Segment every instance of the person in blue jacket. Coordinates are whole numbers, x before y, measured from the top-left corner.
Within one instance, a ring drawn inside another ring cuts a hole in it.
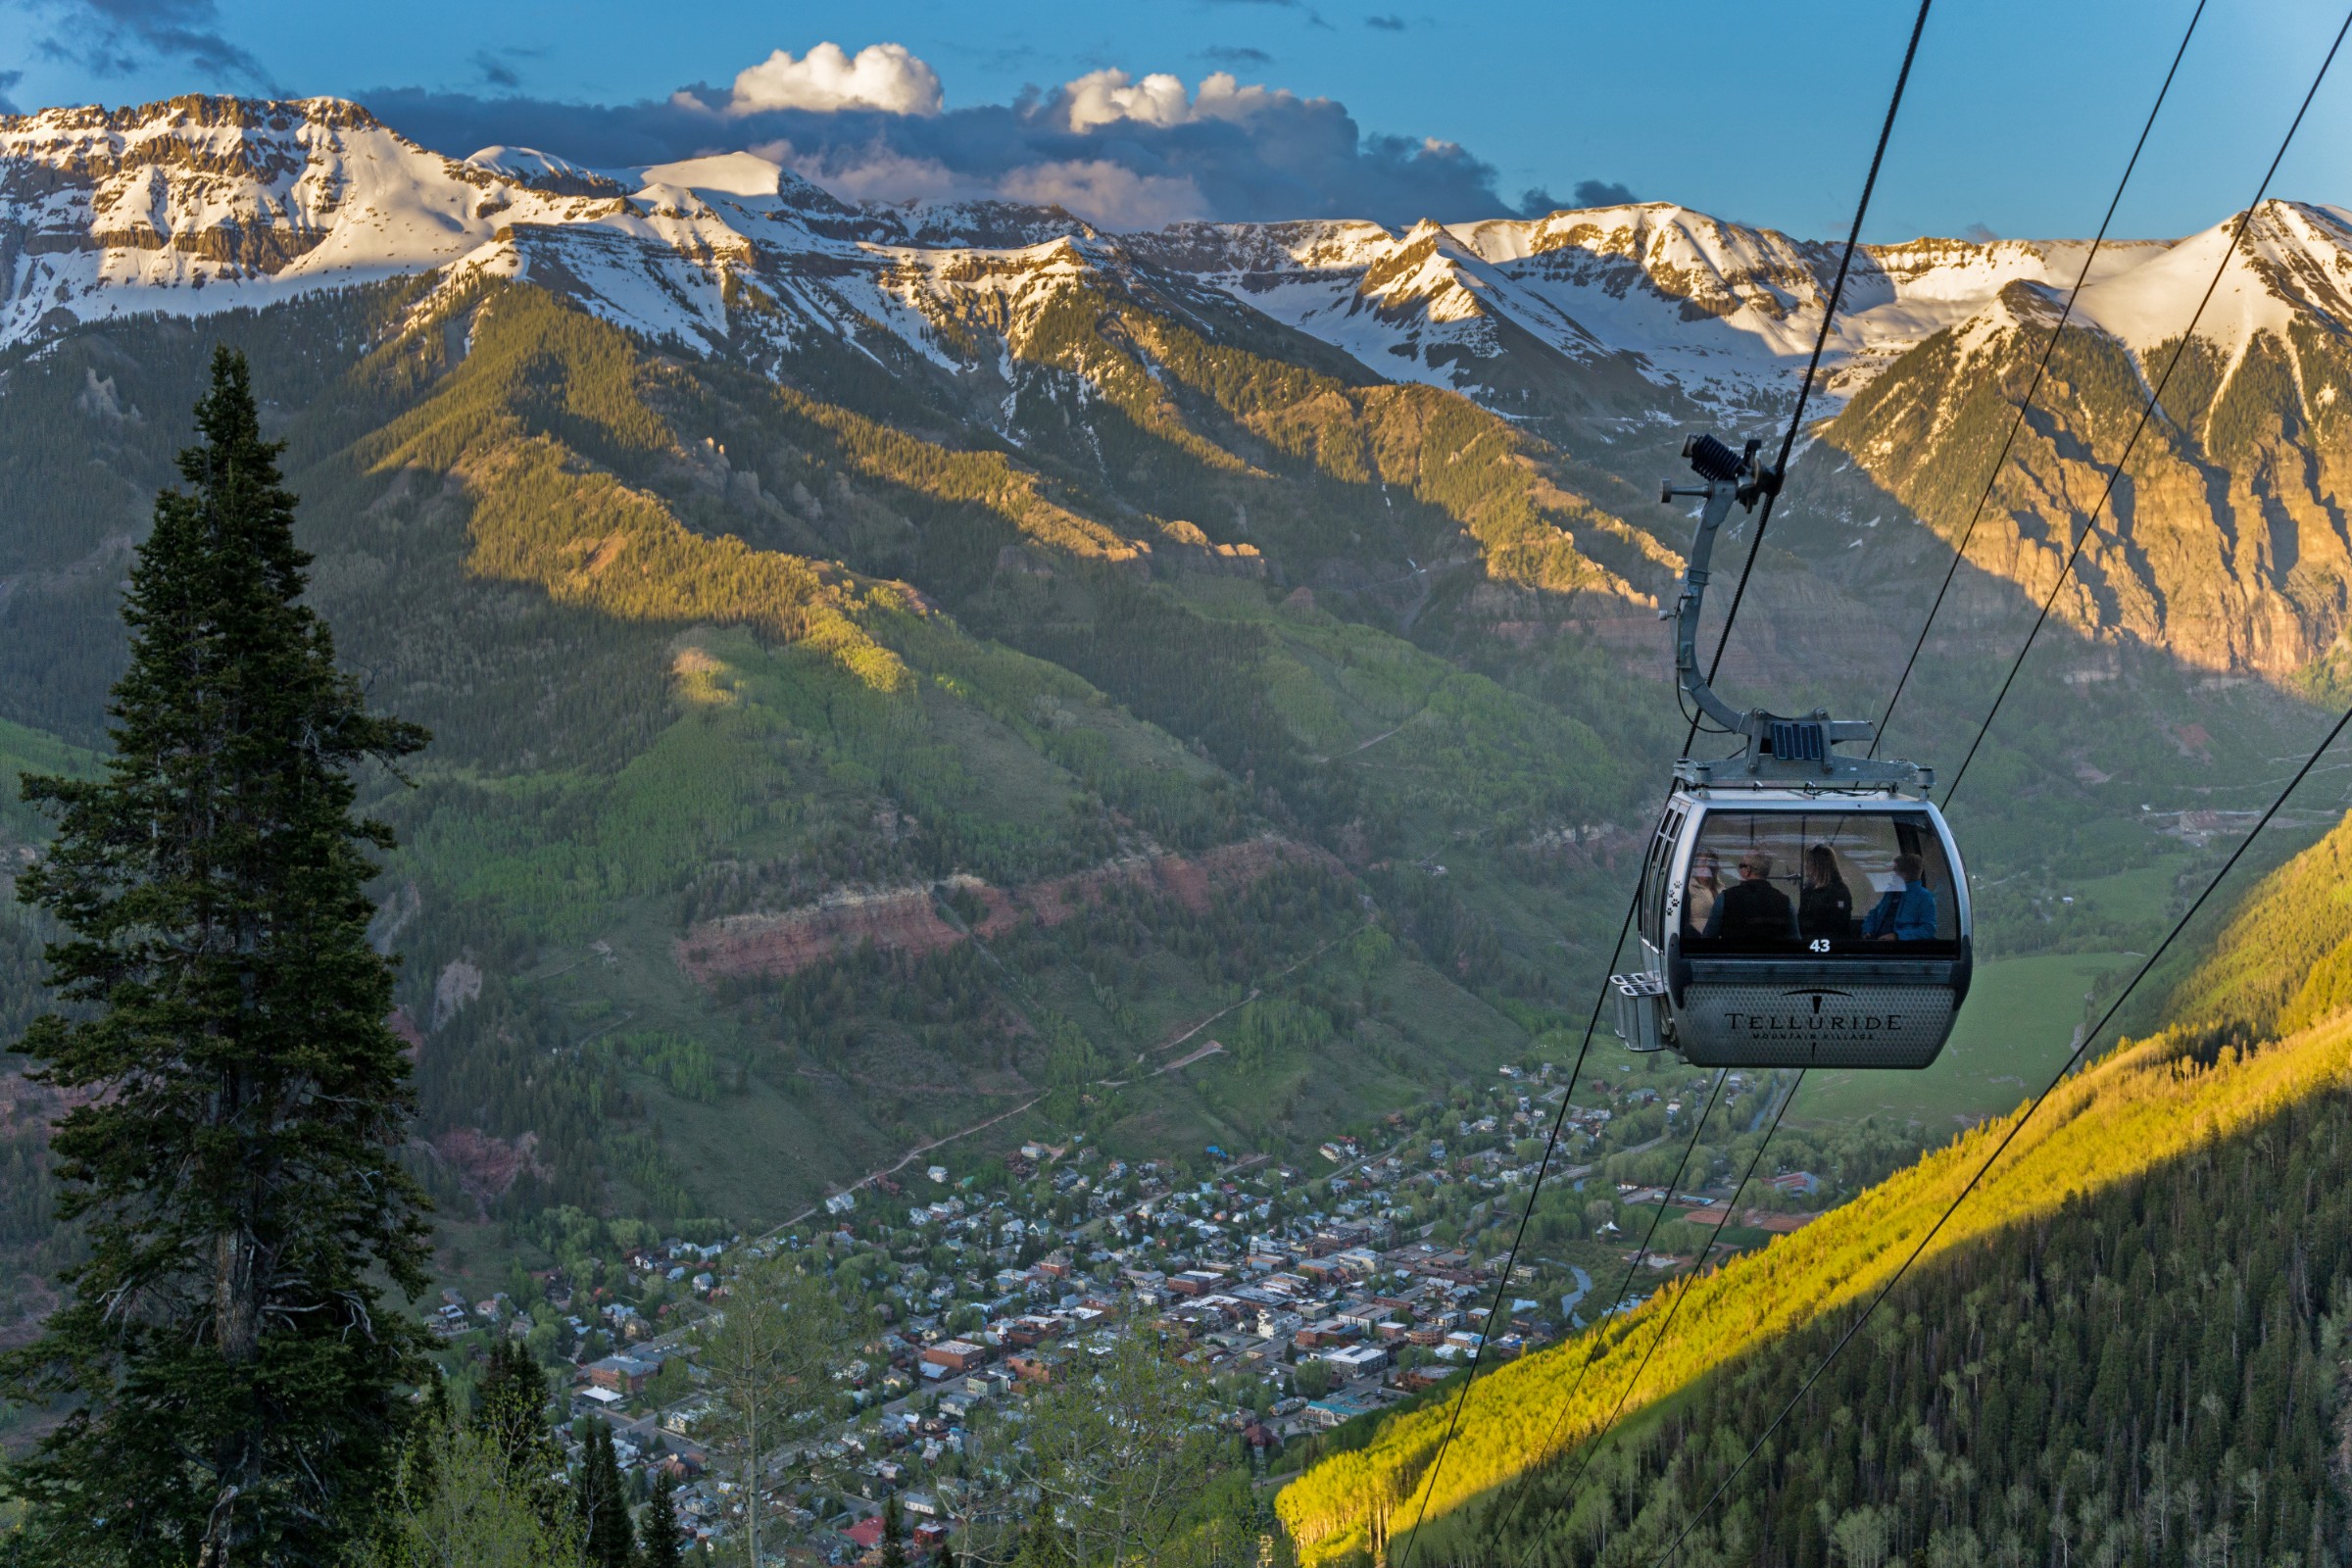
[[[1936,894],[1922,880],[1924,869],[1923,858],[1914,854],[1897,855],[1893,869],[1904,885],[1899,891],[1886,892],[1864,919],[1862,930],[1865,939],[1884,941],[1931,941],[1936,936],[1937,906]]]

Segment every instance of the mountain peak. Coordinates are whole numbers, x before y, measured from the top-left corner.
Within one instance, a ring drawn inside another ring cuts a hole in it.
[[[645,186],[666,185],[742,197],[772,197],[778,195],[784,172],[780,163],[750,152],[730,152],[648,167],[638,172]]]
[[[612,175],[578,166],[557,156],[533,148],[496,145],[478,150],[463,161],[466,166],[539,191],[563,195],[616,196],[626,194],[627,187]]]
[[[114,131],[185,129],[288,130],[303,122],[333,127],[380,127],[381,122],[364,105],[334,95],[286,100],[191,93],[140,104],[110,108],[100,105],[52,107],[22,115],[0,115],[0,132],[39,129],[49,131]]]
[[[365,108],[337,97],[285,101],[192,95],[122,109],[59,109],[0,121],[0,256],[22,257],[0,307],[0,342],[16,341],[85,318],[172,309],[192,314],[262,304],[299,288],[371,280],[429,270],[472,251],[506,223],[583,217],[599,204],[532,188],[506,173],[430,153],[386,126]]]

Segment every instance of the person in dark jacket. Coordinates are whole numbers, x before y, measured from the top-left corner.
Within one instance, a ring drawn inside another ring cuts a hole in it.
[[[1835,855],[1829,844],[1816,844],[1807,852],[1804,885],[1799,894],[1798,916],[1799,935],[1805,939],[1845,939],[1852,935],[1852,896],[1838,870]]]
[[[1790,943],[1797,939],[1795,912],[1788,897],[1770,883],[1771,861],[1769,856],[1758,850],[1743,856],[1739,866],[1740,880],[1723,892],[1710,914],[1703,935],[1723,939],[1740,947],[1768,947]]]
[[[1898,890],[1886,893],[1863,921],[1863,937],[1878,941],[1931,941],[1936,936],[1937,914],[1936,895],[1923,881],[1924,865],[1921,856],[1903,853],[1894,859],[1894,872],[1904,885]]]

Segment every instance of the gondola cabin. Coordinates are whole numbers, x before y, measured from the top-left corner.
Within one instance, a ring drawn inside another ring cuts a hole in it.
[[[1683,757],[1644,862],[1635,915],[1643,967],[1612,977],[1618,1033],[1634,1051],[1673,1050],[1695,1066],[1924,1068],[1938,1056],[1971,982],[1971,920],[1965,871],[1945,821],[1929,800],[1933,771],[1907,761],[1838,751],[1875,739],[1871,722],[1833,718],[1826,709],[1794,717],[1728,705],[1700,670],[1695,640],[1714,541],[1730,512],[1779,490],[1780,473],[1759,464],[1755,439],[1738,452],[1709,435],[1692,436],[1683,450],[1702,485],[1664,488],[1660,499],[1703,498],[1678,599],[1670,612],[1678,684],[1696,736],[1704,722],[1744,748],[1719,760]]]
[[[1812,792],[1791,787],[1683,785],[1670,798],[1645,858],[1637,914],[1642,971],[1615,978],[1618,1031],[1635,1050],[1671,1049],[1691,1064],[1709,1067],[1925,1067],[1936,1059],[1971,982],[1971,921],[1965,875],[1949,832],[1933,804],[1890,793]]]

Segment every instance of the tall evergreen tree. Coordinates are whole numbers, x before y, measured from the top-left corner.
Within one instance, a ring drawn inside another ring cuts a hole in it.
[[[906,1568],[906,1535],[903,1511],[898,1496],[894,1494],[886,1499],[882,1517],[882,1532],[879,1544],[880,1568]]]
[[[498,1450],[508,1473],[531,1495],[551,1529],[563,1526],[564,1509],[561,1477],[564,1460],[548,1423],[550,1393],[545,1372],[526,1347],[508,1338],[494,1342],[474,1396],[473,1428]]]
[[[131,662],[112,694],[113,756],[99,780],[26,777],[24,796],[53,812],[60,832],[19,890],[70,933],[46,951],[57,993],[76,1010],[36,1022],[22,1045],[42,1080],[83,1101],[54,1130],[61,1214],[81,1220],[90,1250],[39,1342],[8,1358],[9,1381],[20,1395],[74,1401],[65,1422],[12,1478],[39,1520],[67,1527],[75,1562],[319,1563],[359,1530],[400,1448],[399,1382],[416,1376],[417,1328],[381,1288],[422,1289],[423,1196],[395,1160],[413,1111],[407,1061],[390,1030],[392,965],[367,943],[371,852],[391,847],[390,829],[354,813],[356,772],[418,750],[423,730],[368,713],[357,682],[336,669],[330,630],[301,600],[309,558],[293,544],[294,497],[283,489],[240,356],[220,349],[196,415],[201,440],[178,458],[187,488],[162,493],[125,600]]]
[[[423,1396],[409,1428],[402,1481],[412,1491],[419,1495],[437,1489],[443,1483],[437,1467],[448,1434],[456,1422],[447,1383],[437,1366],[428,1365],[424,1372]]]
[[[683,1568],[684,1561],[675,1499],[675,1483],[670,1471],[664,1468],[661,1473],[646,1513],[642,1533],[641,1568]]]
[[[610,1424],[600,1416],[590,1416],[576,1496],[585,1532],[586,1559],[591,1568],[631,1568],[635,1560],[635,1540]]]

